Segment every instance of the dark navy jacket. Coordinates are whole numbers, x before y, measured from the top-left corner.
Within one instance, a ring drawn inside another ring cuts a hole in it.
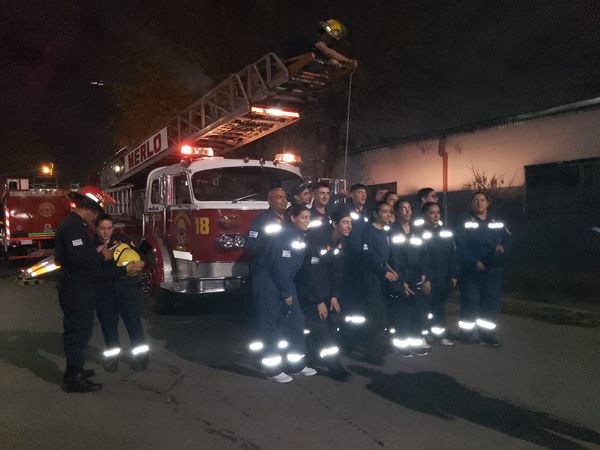
[[[440,226],[435,228],[427,226],[420,236],[423,240],[424,244],[424,250],[426,253],[426,275],[428,280],[439,283],[445,283],[452,278],[457,278],[458,267],[457,266],[457,255],[454,240],[454,236],[453,232],[446,228]]]
[[[376,274],[383,279],[384,276],[388,270],[388,264],[390,257],[390,246],[388,230],[381,230],[372,225],[365,230],[363,237],[363,241],[362,252],[365,263],[365,269]]]
[[[390,257],[390,264],[399,276],[399,281],[393,284],[393,293],[400,293],[403,291],[402,286],[405,281],[412,290],[416,289],[421,281],[423,275],[426,275],[427,263],[427,256],[423,244],[423,239],[419,235],[418,231],[411,228],[409,232],[405,233],[401,225],[396,223],[391,226],[390,241],[391,246]]]
[[[251,273],[255,272],[256,268],[266,264],[265,257],[265,250],[275,235],[281,231],[283,220],[269,208],[257,216],[251,223],[249,233],[246,239],[244,247],[245,254],[251,259],[250,267]]]
[[[308,244],[302,268],[296,277],[296,282],[301,302],[305,304],[317,304],[323,302],[328,303],[331,297],[339,297],[342,282],[343,260],[343,241],[332,242],[332,228],[328,225],[323,225],[308,235]]]
[[[272,240],[268,246],[266,252],[266,259],[269,276],[277,288],[280,300],[291,296],[296,300],[298,299],[294,278],[301,267],[303,263],[307,244],[304,232],[298,229],[295,225],[286,223],[280,231]]]
[[[512,234],[508,228],[505,222],[496,217],[488,215],[487,220],[482,220],[469,214],[457,227],[456,240],[456,245],[461,265],[463,269],[474,270],[477,261],[480,261],[489,268],[501,267],[504,254],[495,251],[496,246],[500,244],[504,246],[505,254],[510,251],[511,241]]]
[[[369,220],[365,214],[366,213],[364,209],[360,212],[358,212],[353,204],[350,204],[351,210],[350,216],[352,220],[352,230],[349,237],[346,240],[346,248],[351,252],[358,254],[362,251],[363,237],[364,233],[370,226]]]
[[[86,224],[83,218],[74,212],[71,212],[59,226],[56,233],[55,244],[55,259],[57,264],[61,266],[61,273],[78,279],[95,280],[102,274],[104,258],[102,254],[97,252],[93,239],[88,232]]]

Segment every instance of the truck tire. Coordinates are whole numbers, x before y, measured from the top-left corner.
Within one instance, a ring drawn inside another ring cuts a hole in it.
[[[174,295],[169,291],[153,285],[153,272],[155,267],[156,261],[150,250],[145,252],[140,252],[146,264],[142,274],[142,289],[148,301],[149,309],[156,314],[170,314],[174,311],[175,301]]]

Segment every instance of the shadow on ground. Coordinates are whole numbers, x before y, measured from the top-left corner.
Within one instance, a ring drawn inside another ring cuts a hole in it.
[[[158,315],[144,309],[143,316],[147,324],[145,332],[154,339],[165,342],[165,348],[179,357],[194,363],[250,377],[265,377],[260,371],[255,368],[248,350],[248,345],[252,338],[253,313],[245,298],[216,296],[211,298],[198,299],[197,303],[189,302],[177,305],[173,313],[169,315]]]
[[[581,441],[591,444],[600,445],[600,433],[551,416],[545,413],[536,411],[499,399],[487,396],[458,382],[450,376],[436,372],[405,373],[387,374],[365,367],[353,365],[349,367],[353,373],[372,379],[366,387],[378,395],[409,409],[447,420],[459,418],[496,431],[500,433],[548,448],[559,449],[582,449],[589,448],[575,441]]]
[[[62,337],[61,333],[49,332],[34,333],[20,330],[0,331],[0,359],[7,363],[16,367],[27,369],[40,378],[48,382],[55,384],[61,384],[63,372],[58,367],[53,359],[63,355],[62,342]]]
[[[38,377],[50,383],[62,385],[63,369],[57,365],[56,360],[64,358],[63,345],[63,337],[61,333],[53,332],[42,332],[38,333],[20,330],[6,330],[0,332],[0,360],[16,367],[26,369]],[[92,347],[87,347],[86,352],[88,362],[98,360],[99,349]]]

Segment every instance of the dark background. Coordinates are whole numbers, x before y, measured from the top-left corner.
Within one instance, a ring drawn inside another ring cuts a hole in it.
[[[136,144],[215,83],[269,51],[279,50],[296,34],[314,31],[319,20],[337,18],[349,27],[348,54],[361,62],[353,84],[351,146],[358,147],[375,145],[405,137],[597,96],[600,71],[600,8],[596,1],[408,1],[386,2],[344,1],[226,1],[220,2],[191,0],[79,2],[4,1],[0,15],[0,97],[2,145],[0,149],[1,174],[29,170],[43,161],[54,161],[58,173],[69,179],[82,179],[99,167],[101,161],[122,146]],[[325,107],[334,136],[340,134],[345,112],[344,91]],[[104,86],[92,85],[92,81],[102,81]]]

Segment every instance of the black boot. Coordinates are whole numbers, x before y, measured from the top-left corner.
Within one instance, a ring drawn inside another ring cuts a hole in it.
[[[485,334],[480,332],[479,340],[481,345],[487,346],[493,348],[498,348],[502,345],[500,341],[496,338],[494,334],[489,333],[485,333]]]
[[[344,368],[343,364],[339,360],[332,363],[328,368],[328,375],[334,380],[342,382],[347,382],[351,380],[352,374]]]
[[[68,393],[81,393],[94,392],[99,390],[103,387],[101,384],[92,382],[84,376],[83,372],[76,373],[66,373],[64,377],[63,384],[63,390]]]
[[[109,358],[104,360],[103,365],[104,369],[106,372],[113,373],[117,371],[119,363],[118,358]]]
[[[143,371],[147,369],[149,364],[149,357],[147,353],[142,355],[134,357],[133,360],[131,368],[135,371]]]
[[[474,338],[473,332],[465,331],[461,331],[459,335],[459,340],[461,343],[470,345],[476,343],[475,336]]]
[[[86,378],[90,378],[94,376],[95,376],[95,370],[93,369],[86,369],[84,368],[82,372],[82,375]]]

